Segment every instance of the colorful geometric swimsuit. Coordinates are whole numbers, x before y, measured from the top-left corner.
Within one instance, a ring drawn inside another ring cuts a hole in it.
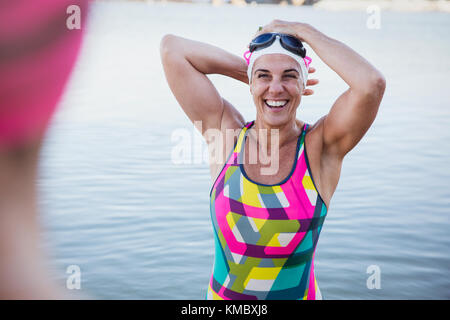
[[[304,144],[307,123],[303,128],[297,143],[297,152],[293,167],[288,177],[278,184],[274,185],[257,184],[249,179],[245,173],[241,159],[247,131],[255,123],[252,121],[244,126],[239,135],[234,149],[212,187],[210,197],[210,210],[214,230],[215,246],[215,257],[213,270],[207,293],[207,299],[236,299],[241,300],[260,299],[283,300],[306,299],[321,299],[314,272],[314,254],[321,229],[327,213],[327,209],[313,182]]]

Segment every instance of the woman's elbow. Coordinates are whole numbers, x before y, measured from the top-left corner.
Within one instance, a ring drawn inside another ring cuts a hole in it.
[[[361,91],[364,96],[375,98],[381,98],[384,94],[384,93],[386,86],[386,80],[383,74],[377,71],[375,74],[371,75],[363,89]]]
[[[172,34],[167,34],[163,36],[160,43],[160,53],[161,57],[163,60],[167,57],[169,53],[175,52],[176,51],[172,49],[174,45],[174,44],[177,40],[177,36],[176,36]]]
[[[386,80],[383,74],[379,72],[378,72],[373,81],[373,87],[374,87],[376,91],[380,92],[382,94],[384,93],[386,86]]]

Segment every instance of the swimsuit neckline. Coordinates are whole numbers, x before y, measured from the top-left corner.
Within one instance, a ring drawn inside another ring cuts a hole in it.
[[[244,164],[242,160],[245,150],[245,146],[248,130],[254,125],[255,121],[252,121],[250,125],[248,126],[246,131],[245,131],[240,150],[238,152],[239,166],[242,174],[247,180],[256,185],[261,186],[265,186],[269,187],[278,186],[285,184],[292,176],[297,166],[298,157],[298,153],[300,149],[300,143],[305,132],[305,128],[306,124],[303,125],[302,130],[297,140],[295,156],[293,164],[291,169],[288,175],[280,182],[273,184],[267,184],[259,183],[251,179],[247,174],[244,168]]]

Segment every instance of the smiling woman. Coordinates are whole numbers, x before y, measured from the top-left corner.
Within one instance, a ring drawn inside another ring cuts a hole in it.
[[[359,142],[374,120],[384,92],[385,79],[370,63],[344,44],[328,37],[310,25],[276,20],[263,28],[252,41],[243,59],[214,46],[166,34],[161,43],[161,56],[167,81],[178,102],[209,144],[209,129],[218,130],[225,134],[227,130],[238,131],[232,144],[222,143],[222,159],[210,159],[211,177],[213,181],[210,196],[210,210],[215,240],[215,260],[207,295],[207,299],[322,299],[314,271],[314,255],[319,235],[329,208],[330,201],[337,185],[344,156]],[[311,126],[296,118],[302,96],[314,93],[305,86],[317,84],[319,80],[307,79],[308,73],[312,73],[302,42],[308,43],[318,56],[351,87],[341,95],[332,106],[330,112]],[[238,110],[220,95],[206,75],[215,73],[224,75],[249,84],[256,110],[256,119],[247,123]],[[257,155],[272,153],[269,163]],[[267,165],[276,170],[265,170]]]

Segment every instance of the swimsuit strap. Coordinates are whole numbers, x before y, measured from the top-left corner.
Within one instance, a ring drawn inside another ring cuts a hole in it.
[[[306,133],[307,129],[309,125],[310,124],[305,123],[303,129],[302,135],[304,136]]]
[[[254,124],[254,120],[245,124],[245,125],[241,130],[235,147],[234,152],[235,153],[240,153],[242,148],[245,135],[248,129]]]
[[[245,125],[245,129],[246,127],[247,129],[253,125],[255,121],[255,120],[249,122]]]

